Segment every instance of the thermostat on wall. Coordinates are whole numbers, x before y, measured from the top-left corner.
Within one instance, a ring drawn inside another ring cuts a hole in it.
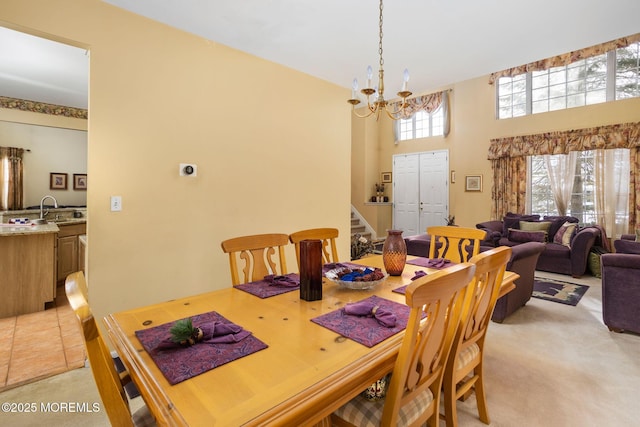
[[[197,165],[193,164],[180,163],[179,168],[179,176],[188,176],[195,177],[197,174]]]

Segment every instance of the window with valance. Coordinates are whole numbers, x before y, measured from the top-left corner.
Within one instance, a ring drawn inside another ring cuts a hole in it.
[[[579,129],[492,139],[490,145],[488,158],[491,162],[493,173],[492,204],[492,218],[500,219],[508,212],[526,213],[527,177],[527,156],[542,155],[567,154],[574,151],[603,150],[622,148],[629,149],[629,188],[628,192],[629,218],[629,229],[633,230],[640,221],[640,199],[636,194],[640,188],[640,122]]]

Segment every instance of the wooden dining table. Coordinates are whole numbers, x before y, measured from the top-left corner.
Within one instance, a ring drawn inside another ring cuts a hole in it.
[[[226,426],[288,425],[292,426],[315,425],[372,383],[392,370],[404,332],[399,332],[370,348],[310,321],[318,316],[338,310],[346,304],[362,300],[373,295],[404,304],[405,296],[392,290],[410,283],[418,269],[428,273],[435,270],[407,263],[401,276],[390,276],[370,290],[351,290],[323,277],[323,298],[317,301],[302,301],[298,290],[263,299],[232,287],[111,314],[104,319],[109,336],[147,405],[160,425]],[[210,311],[214,311],[251,332],[269,347],[235,360],[173,385],[170,384],[136,336],[134,332]],[[502,282],[501,296],[513,289],[517,274],[507,271]],[[383,267],[382,256],[372,255],[352,262],[373,267]]]

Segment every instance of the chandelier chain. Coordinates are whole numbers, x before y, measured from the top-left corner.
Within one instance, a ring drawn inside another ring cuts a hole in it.
[[[383,47],[382,43],[383,39],[383,2],[382,0],[380,1],[379,10],[379,62],[380,68],[383,68],[384,61],[383,58]]]

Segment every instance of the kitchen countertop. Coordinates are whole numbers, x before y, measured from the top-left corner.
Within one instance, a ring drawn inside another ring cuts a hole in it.
[[[38,234],[55,233],[59,232],[59,226],[55,223],[49,223],[40,225],[22,224],[6,224],[2,223],[4,224],[0,224],[0,237],[14,236],[19,235],[31,235]]]

